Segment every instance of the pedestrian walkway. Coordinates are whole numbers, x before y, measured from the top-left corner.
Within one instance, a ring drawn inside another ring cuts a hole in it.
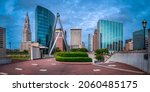
[[[55,58],[51,58],[49,59],[45,59],[29,61],[22,62],[9,64],[5,65],[0,65],[0,75],[141,75],[145,74],[145,73],[138,69],[134,67],[124,64],[115,62],[109,63],[99,63],[95,64],[88,62],[80,63],[82,62],[59,62],[54,59]]]

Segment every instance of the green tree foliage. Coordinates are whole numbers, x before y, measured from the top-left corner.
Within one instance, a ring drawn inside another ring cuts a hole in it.
[[[105,55],[109,54],[109,50],[107,49],[97,49],[95,52],[96,56],[98,54]]]
[[[96,57],[97,60],[100,61],[104,61],[104,56],[100,54],[97,54]]]
[[[99,61],[104,61],[104,55],[105,55],[109,54],[109,50],[107,49],[97,49],[95,52],[96,57],[95,58]]]

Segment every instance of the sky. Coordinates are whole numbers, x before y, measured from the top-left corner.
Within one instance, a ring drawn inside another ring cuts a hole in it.
[[[123,39],[125,40],[131,38],[134,31],[144,28],[142,26],[142,20],[145,19],[148,21],[147,28],[150,28],[150,4],[149,0],[0,0],[0,27],[2,27],[6,28],[6,42],[7,48],[10,48],[9,42],[11,42],[11,49],[16,49],[20,48],[20,44],[22,40],[22,35],[25,18],[27,11],[30,18],[30,23],[32,35],[32,41],[35,41],[35,9],[37,5],[43,6],[51,11],[56,15],[59,11],[61,20],[63,27],[67,32],[67,40],[69,44],[70,42],[69,43],[70,35],[70,29],[73,28],[81,28],[82,30],[82,38],[83,42],[85,42],[87,48],[88,40],[88,34],[94,34],[94,30],[96,29],[98,20],[101,19],[115,21],[123,23],[124,27],[124,35]]]

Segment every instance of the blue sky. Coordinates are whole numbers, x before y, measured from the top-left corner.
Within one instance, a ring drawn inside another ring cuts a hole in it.
[[[150,4],[149,0],[0,0],[0,26],[6,28],[7,32],[7,48],[9,48],[9,44],[8,43],[11,42],[11,47],[14,48],[18,48],[20,47],[20,43],[22,40],[22,34],[23,28],[26,12],[28,12],[29,13],[31,29],[32,33],[32,39],[34,42],[35,38],[35,9],[37,5],[40,5],[48,9],[54,13],[55,15],[58,11],[60,13],[63,26],[64,29],[66,29],[68,42],[69,42],[70,34],[70,28],[81,28],[83,29],[82,34],[83,41],[87,44],[88,38],[87,39],[89,33],[93,34],[99,19],[106,19],[121,22],[124,24],[124,40],[130,38],[132,38],[132,34],[133,32],[142,28],[141,22],[144,18],[148,21],[147,28],[149,28],[150,26],[150,7],[149,9]]]

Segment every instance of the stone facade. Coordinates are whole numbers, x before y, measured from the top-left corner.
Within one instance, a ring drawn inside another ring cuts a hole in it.
[[[133,40],[131,39],[129,39],[125,41],[125,50],[128,51],[132,51],[133,49]]]
[[[94,51],[98,49],[99,47],[99,35],[98,30],[95,30],[93,38],[93,49]]]
[[[70,45],[70,49],[75,48],[82,48],[82,29],[71,29],[71,34]]]

